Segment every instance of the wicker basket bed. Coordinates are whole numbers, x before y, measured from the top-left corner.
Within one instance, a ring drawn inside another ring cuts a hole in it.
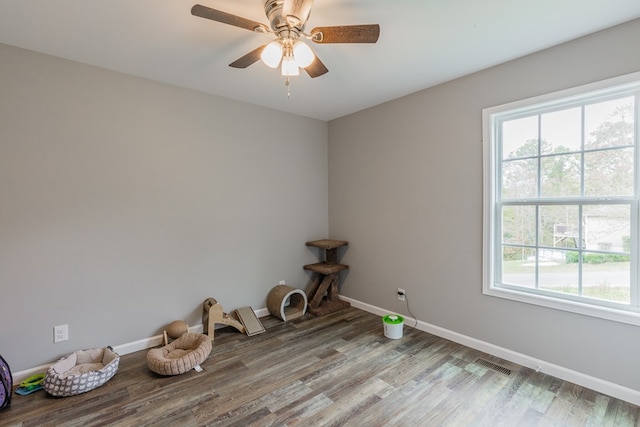
[[[187,332],[174,341],[163,347],[151,349],[147,354],[147,363],[150,370],[161,375],[177,375],[182,374],[192,369],[206,360],[212,350],[211,340],[207,335]]]

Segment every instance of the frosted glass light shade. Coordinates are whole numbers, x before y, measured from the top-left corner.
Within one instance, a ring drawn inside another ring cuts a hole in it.
[[[304,68],[310,65],[313,61],[315,57],[310,47],[304,43],[300,41],[296,41],[293,46],[293,55],[298,66]]]
[[[299,69],[294,57],[290,56],[285,56],[282,60],[282,70],[281,74],[284,76],[299,76]]]
[[[266,45],[261,54],[261,59],[265,65],[271,68],[276,68],[279,64],[282,57],[283,50],[281,44],[277,41],[273,41]]]

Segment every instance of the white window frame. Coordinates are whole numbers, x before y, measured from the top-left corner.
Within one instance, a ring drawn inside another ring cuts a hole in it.
[[[496,282],[496,269],[500,266],[502,256],[501,252],[502,238],[499,234],[500,227],[495,224],[502,218],[498,212],[496,198],[499,184],[498,168],[500,151],[497,146],[498,133],[496,124],[500,117],[510,113],[526,114],[528,110],[532,112],[544,109],[552,109],[575,103],[582,104],[585,100],[617,93],[640,91],[640,71],[631,74],[498,106],[482,109],[483,131],[483,294],[570,312],[636,325],[640,325],[640,304],[621,308],[580,301],[576,301],[558,296],[541,295],[522,289],[507,288]],[[632,301],[638,301],[640,292],[639,259],[639,230],[640,154],[639,140],[640,128],[640,106],[636,96],[635,139],[635,162],[634,195],[626,199],[631,199],[631,261],[630,266]]]

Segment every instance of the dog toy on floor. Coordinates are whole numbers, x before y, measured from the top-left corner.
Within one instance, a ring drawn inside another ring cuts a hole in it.
[[[20,383],[18,388],[16,388],[15,393],[21,395],[27,395],[42,389],[43,388],[42,383],[45,377],[45,373],[38,373],[40,374],[35,374],[31,376],[24,380]]]

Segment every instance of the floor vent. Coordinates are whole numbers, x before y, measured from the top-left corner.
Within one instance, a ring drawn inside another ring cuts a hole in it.
[[[510,376],[512,372],[511,370],[499,365],[489,361],[479,358],[474,362],[477,364],[507,376]]]

